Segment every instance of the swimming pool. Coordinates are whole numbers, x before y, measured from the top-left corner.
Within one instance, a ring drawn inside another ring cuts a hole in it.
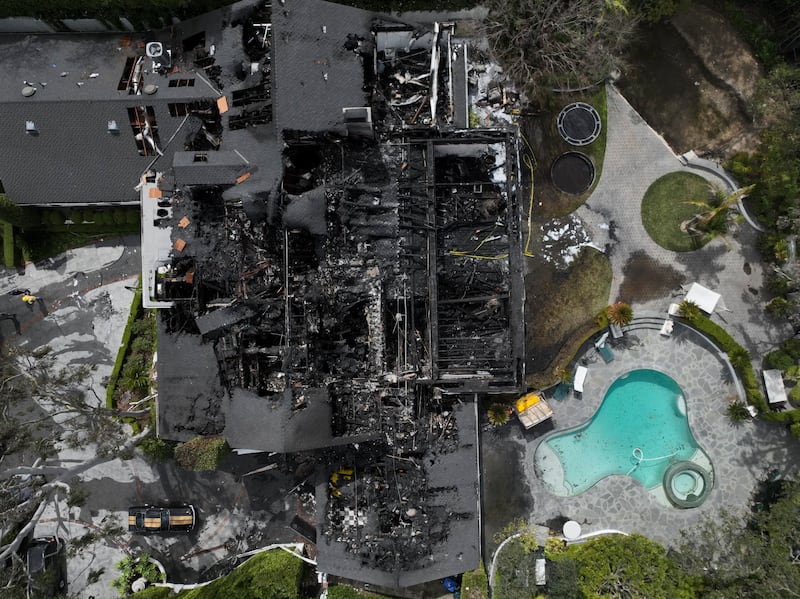
[[[535,454],[536,470],[555,495],[570,496],[583,493],[605,477],[616,474],[630,476],[650,490],[666,497],[672,506],[693,507],[704,500],[713,484],[709,460],[695,439],[689,426],[685,401],[681,388],[672,378],[656,370],[634,370],[614,381],[608,390],[599,408],[587,423],[555,435],[541,443]],[[667,480],[667,489],[662,488]]]

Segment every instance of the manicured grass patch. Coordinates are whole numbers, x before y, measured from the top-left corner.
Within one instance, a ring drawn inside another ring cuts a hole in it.
[[[303,561],[282,550],[274,550],[255,555],[229,575],[206,586],[179,593],[176,597],[183,599],[216,599],[240,597],[246,597],[250,599],[302,599],[300,586],[305,566]]]
[[[649,235],[657,244],[666,249],[679,252],[690,251],[700,247],[690,235],[681,231],[680,224],[689,219],[702,209],[684,202],[689,201],[706,201],[710,196],[708,181],[702,177],[693,173],[675,172],[663,176],[654,182],[647,190],[642,201],[641,212],[643,225]],[[706,242],[701,240],[700,246]]]
[[[463,573],[461,585],[461,595],[462,599],[488,599],[489,595],[488,577],[482,561],[476,570]]]
[[[328,587],[328,599],[382,599],[384,596],[342,585],[334,585]]]
[[[605,255],[591,248],[584,248],[566,273],[557,271],[550,265],[542,261],[536,263],[535,270],[526,276],[527,345],[532,353],[528,368],[531,375],[529,384],[539,387],[545,387],[557,381],[556,369],[566,365],[586,336],[597,329],[596,315],[608,305],[612,276],[610,262]]]

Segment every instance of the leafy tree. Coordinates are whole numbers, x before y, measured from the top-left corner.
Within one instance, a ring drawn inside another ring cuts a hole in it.
[[[747,420],[750,418],[750,414],[745,403],[741,401],[737,400],[729,403],[726,412],[728,416],[734,424],[738,424]]]
[[[24,589],[26,578],[23,561],[18,552],[24,540],[32,534],[45,509],[51,504],[55,507],[57,518],[56,531],[67,531],[64,516],[59,510],[59,499],[66,498],[69,504],[79,503],[82,495],[74,482],[80,474],[115,457],[128,455],[136,443],[150,434],[148,428],[133,437],[119,419],[123,416],[138,416],[137,412],[124,412],[106,408],[99,398],[91,392],[92,368],[88,366],[57,367],[47,347],[35,353],[7,352],[0,356],[0,444],[4,458],[0,472],[0,562],[13,563],[11,568],[0,569],[0,584],[9,589]],[[64,448],[83,448],[88,446],[93,448],[92,456],[82,461],[61,461],[57,452]]]
[[[531,96],[542,96],[547,89],[557,87],[579,87],[603,80],[618,62],[622,49],[630,38],[636,21],[622,0],[488,0],[489,14],[485,21],[486,34],[492,51],[513,81],[525,87]]]
[[[622,302],[617,302],[607,307],[608,322],[620,326],[624,326],[630,324],[634,316],[632,308],[629,304]]]
[[[547,593],[548,599],[582,599],[586,597],[579,585],[580,576],[580,572],[578,564],[575,559],[568,557],[562,557],[550,563],[550,565],[547,588]]]
[[[675,558],[683,571],[701,582],[703,597],[717,598],[734,597],[740,598],[797,597],[800,586],[800,493],[800,484],[785,481],[771,506],[761,501],[754,503],[750,516],[724,511],[708,517],[690,531],[683,531],[683,541]]]
[[[667,557],[665,549],[660,545],[638,534],[627,536],[618,535],[599,537],[584,543],[570,546],[567,555],[577,562],[579,569],[579,588],[587,598],[614,597],[624,597],[648,599],[688,599],[695,596],[690,579],[681,572],[672,560]]]

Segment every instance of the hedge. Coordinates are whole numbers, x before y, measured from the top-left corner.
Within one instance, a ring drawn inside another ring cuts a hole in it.
[[[15,246],[13,225],[6,221],[1,221],[3,226],[3,242],[4,264],[7,268],[12,268],[15,266],[14,262]]]
[[[137,283],[137,288],[134,294],[128,319],[123,334],[117,357],[110,377],[108,383],[106,401],[107,407],[112,409],[115,407],[113,399],[115,390],[127,352],[131,336],[133,324],[137,318],[142,309],[142,301],[141,276]]]
[[[489,595],[489,589],[488,578],[484,566],[483,561],[481,561],[477,569],[464,573],[462,577],[461,586],[461,594],[463,599],[488,599]]]
[[[728,333],[721,327],[703,315],[697,315],[690,318],[683,318],[686,322],[713,340],[727,354],[743,385],[748,402],[756,407],[760,417],[768,421],[792,424],[800,423],[800,409],[785,410],[778,412],[771,410],[761,391],[759,382],[751,363],[749,353]],[[800,438],[800,427],[793,426],[792,431],[796,438]]]

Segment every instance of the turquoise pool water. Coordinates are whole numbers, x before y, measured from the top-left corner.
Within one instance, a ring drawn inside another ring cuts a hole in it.
[[[684,460],[690,460],[699,447],[691,432],[686,412],[686,405],[680,386],[666,374],[653,370],[635,370],[613,382],[595,415],[586,424],[548,438],[544,443],[560,461],[564,481],[547,481],[555,493],[562,495],[576,495],[585,491],[605,477],[615,474],[630,475],[649,489],[660,485],[670,464]],[[536,464],[546,470],[547,465]]]

